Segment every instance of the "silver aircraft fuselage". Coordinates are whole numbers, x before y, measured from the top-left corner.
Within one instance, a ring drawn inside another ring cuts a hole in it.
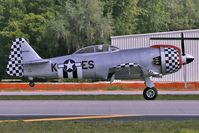
[[[31,77],[50,78],[48,77],[55,78],[64,78],[63,69],[66,64],[67,66],[66,62],[64,65],[64,62],[68,60],[72,60],[77,64],[75,69],[83,69],[78,73],[77,71],[77,75],[81,75],[74,78],[84,79],[97,79],[106,80],[108,79],[109,69],[113,66],[130,62],[140,64],[148,69],[151,69],[159,73],[161,73],[161,66],[153,64],[152,62],[154,57],[160,56],[160,50],[156,48],[139,48],[137,49],[118,50],[114,51],[100,52],[91,53],[75,54],[75,53],[71,55],[58,57],[49,59],[50,61],[49,63],[38,65],[40,64],[34,65],[36,66],[31,65],[30,67],[25,65],[24,68],[24,76]],[[119,76],[116,75],[116,79],[141,79],[140,74],[137,72],[120,72]],[[73,78],[75,77],[73,76],[69,76],[66,78]],[[72,74],[75,71],[71,71]],[[62,67],[58,67],[61,66],[62,64]],[[82,74],[78,74],[81,73],[82,71]],[[67,74],[67,69],[66,72]]]

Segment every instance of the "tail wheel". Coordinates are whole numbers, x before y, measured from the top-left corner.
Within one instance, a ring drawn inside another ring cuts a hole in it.
[[[30,81],[29,84],[30,87],[34,87],[35,85],[34,81]]]
[[[144,98],[147,100],[152,100],[156,99],[156,98],[158,94],[157,89],[153,87],[153,88],[146,87],[148,88],[144,89],[143,94]]]

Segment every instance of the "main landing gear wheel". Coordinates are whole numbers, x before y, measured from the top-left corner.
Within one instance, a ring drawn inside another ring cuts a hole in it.
[[[156,98],[158,94],[157,89],[153,87],[154,88],[150,88],[148,87],[144,89],[143,94],[144,98],[147,100],[152,100],[156,99]]]
[[[35,85],[34,81],[30,81],[29,84],[30,87],[34,87]]]

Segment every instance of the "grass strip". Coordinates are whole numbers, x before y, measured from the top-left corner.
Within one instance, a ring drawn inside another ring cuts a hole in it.
[[[49,95],[39,95],[25,96],[11,95],[9,96],[0,96],[0,100],[144,100],[143,96],[141,95]],[[156,100],[199,100],[199,95],[159,95]]]
[[[171,120],[165,121],[161,120],[153,121],[117,121],[112,120],[108,121],[61,121],[39,122],[21,122],[23,121],[16,122],[4,123],[0,123],[0,128],[3,133],[37,133],[89,133],[198,133],[199,131],[199,121],[197,120],[177,121]]]

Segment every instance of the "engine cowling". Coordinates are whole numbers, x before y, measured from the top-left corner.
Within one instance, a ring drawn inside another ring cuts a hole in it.
[[[160,49],[160,63],[159,63],[161,66],[162,73],[163,75],[170,74],[176,72],[181,69],[182,65],[182,58],[181,51],[178,47],[171,45],[156,45],[151,47],[158,48]],[[157,56],[156,59],[157,61]]]

